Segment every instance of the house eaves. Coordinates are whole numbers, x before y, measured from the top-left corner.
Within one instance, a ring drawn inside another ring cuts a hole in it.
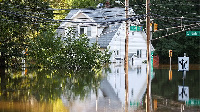
[[[122,24],[118,24],[110,26],[106,28],[105,27],[102,33],[98,39],[98,43],[100,46],[100,48],[105,48],[106,49],[109,44],[112,40],[118,30],[121,25]]]
[[[120,8],[117,7],[113,8],[108,8],[92,9],[79,9],[71,10],[68,14],[65,19],[73,19],[73,16],[74,18],[77,14],[81,13],[85,15],[89,18],[94,22],[96,22],[100,24],[101,25],[100,23],[103,22],[101,23],[106,23],[112,21],[114,21],[118,22],[123,19],[125,19],[125,13],[124,8]]]
[[[79,11],[77,12],[70,18],[72,21],[80,14],[82,14],[88,19],[92,22],[95,22],[91,17],[86,14],[81,10],[77,10]],[[78,19],[86,19],[84,18],[76,18]],[[82,20],[80,20],[80,21],[81,21]]]

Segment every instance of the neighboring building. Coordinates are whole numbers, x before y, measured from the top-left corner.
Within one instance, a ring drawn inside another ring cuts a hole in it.
[[[83,9],[71,10],[68,14],[65,20],[70,21],[74,21],[72,22],[62,22],[58,30],[57,31],[58,35],[62,35],[65,36],[67,27],[72,27],[75,31],[75,35],[82,34],[86,34],[90,40],[90,43],[94,43],[97,42],[100,46],[101,49],[109,49],[110,53],[112,51],[111,62],[121,62],[124,60],[125,52],[125,26],[124,22],[125,18],[125,13],[124,8],[100,8],[98,9]],[[139,32],[129,31],[129,62],[131,65],[136,64],[141,64],[145,59],[146,61],[147,52],[146,54],[147,49],[146,44],[146,35],[143,30]],[[133,10],[129,8],[129,13],[130,15],[134,14]],[[138,22],[139,21],[135,20],[134,23]]]

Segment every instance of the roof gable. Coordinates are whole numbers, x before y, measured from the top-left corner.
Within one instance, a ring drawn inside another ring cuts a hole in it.
[[[70,11],[65,19],[72,19],[80,13],[84,14],[87,18],[89,18],[94,22],[99,22],[114,21],[118,20],[118,21],[122,19],[125,19],[125,13],[124,8],[120,8],[117,7],[113,8],[108,8],[92,9],[78,9],[72,10]]]
[[[70,19],[74,20],[72,21],[80,22],[84,21],[84,22],[88,21],[86,22],[95,22],[93,19],[86,14],[84,13],[80,10],[77,12],[73,15],[72,15]]]

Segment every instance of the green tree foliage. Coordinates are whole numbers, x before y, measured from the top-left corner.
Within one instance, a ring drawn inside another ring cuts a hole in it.
[[[0,36],[0,52],[1,52],[0,56],[0,60],[1,66],[5,67],[6,64],[10,66],[10,65],[18,63],[19,64],[18,62],[23,55],[22,52],[27,46],[26,40],[30,37],[34,37],[37,33],[44,25],[43,23],[46,22],[47,24],[47,20],[52,18],[53,16],[52,11],[47,10],[49,7],[48,3],[41,0],[37,0],[37,2],[34,0],[2,0],[0,3],[0,31],[1,29]],[[43,18],[49,18],[47,19],[41,19]]]
[[[185,25],[196,24],[199,19],[197,16],[200,16],[199,3],[199,1],[197,0],[153,0],[150,5],[151,13],[151,17],[149,18],[153,19],[153,22],[158,24],[158,29],[165,29],[165,30],[154,32],[152,38],[154,39],[159,37],[166,36],[167,37],[156,40],[152,41],[153,47],[154,45],[155,50],[154,55],[159,55],[160,59],[160,63],[168,63],[169,61],[168,52],[170,49],[174,51],[173,52],[172,63],[177,63],[177,57],[181,57],[185,52],[190,58],[190,63],[200,63],[200,44],[199,46],[200,41],[199,37],[186,37],[186,31],[183,31],[179,33],[171,35],[168,35],[176,32],[181,30],[181,28],[176,26],[181,26],[182,23],[183,28],[192,28],[188,26],[183,26]],[[146,10],[144,6],[145,1],[143,0],[132,0],[130,5],[134,10],[136,13],[141,15],[145,14],[145,10]],[[199,26],[197,25],[198,27],[190,29],[193,31],[199,31]],[[175,28],[166,30],[166,28],[171,28],[173,27],[177,27]],[[181,19],[182,15],[185,18]],[[146,24],[145,22],[142,24]]]
[[[47,25],[52,23],[53,14],[53,10],[49,10],[50,6],[46,0],[41,0],[37,1],[33,0],[9,1],[3,0],[0,5],[1,5],[0,11],[1,15],[0,28],[2,32],[0,34],[0,50],[1,54],[0,56],[1,66],[17,64],[19,65],[21,58],[24,57],[23,50],[29,47],[28,55],[27,57],[31,60],[32,64],[37,66],[50,67],[65,67],[74,69],[89,68],[89,69],[99,67],[102,63],[107,62],[109,58],[109,54],[104,54],[100,51],[98,46],[95,44],[89,47],[89,41],[86,36],[83,35],[76,39],[75,35],[70,35],[73,37],[66,37],[61,39],[60,37],[55,38],[54,31],[56,31]],[[64,1],[59,3],[68,4],[68,7],[71,7],[72,3],[79,2],[75,0],[66,2]],[[85,1],[88,6],[97,3],[94,1]],[[51,6],[58,7],[56,6],[51,4]]]
[[[105,6],[105,4],[107,0],[51,0],[50,3],[53,8],[62,9],[67,9],[82,8],[96,8],[96,7],[99,3],[103,3]],[[109,0],[110,2],[110,4],[114,4],[114,0]],[[47,0],[43,0],[45,1]]]
[[[88,69],[95,69],[100,67],[105,63],[109,61],[110,55],[107,50],[104,53],[100,51],[100,47],[96,44],[92,44],[90,47],[89,40],[85,35],[79,35],[77,38],[73,32],[73,30],[69,30],[68,34],[64,37],[55,37],[55,32],[51,31],[54,29],[48,29],[47,31],[41,32],[41,34],[34,38],[35,39],[30,40],[30,45],[28,53],[28,55],[32,61],[36,63],[34,65],[42,67],[49,67],[68,68],[73,70]]]
[[[72,5],[73,3],[72,8],[84,8],[93,7],[97,5],[97,2],[94,0],[73,0]]]
[[[105,0],[51,0],[50,2],[50,6],[55,9],[63,9],[61,10],[56,10],[52,11],[54,12],[54,19],[64,19],[71,9],[72,10],[78,8],[96,8],[97,4],[100,3],[104,3],[107,1]],[[46,1],[48,0],[43,0]]]
[[[157,38],[158,37],[167,35],[181,30],[179,26],[179,28],[177,26],[183,25],[182,29],[186,28],[191,28],[188,26],[183,26],[185,25],[195,24],[200,20],[196,17],[200,14],[199,10],[197,10],[199,2],[197,1],[192,1],[188,0],[184,1],[180,0],[170,1],[166,0],[162,1],[157,0],[152,2],[151,11],[154,19],[154,23],[158,23],[158,29],[165,29],[164,31],[161,31],[153,33],[153,38]],[[156,49],[155,54],[158,54],[160,57],[160,61],[161,63],[165,63],[169,62],[168,57],[168,50],[172,49],[173,51],[173,55],[172,60],[177,63],[177,57],[183,56],[184,52],[188,54],[186,55],[190,57],[190,63],[200,63],[200,44],[199,46],[200,41],[199,37],[190,37],[186,36],[186,31],[185,31],[172,35],[166,37],[158,40],[153,41],[153,45]],[[190,30],[194,30],[193,31],[199,30],[199,26],[197,27]],[[166,30],[165,28],[172,28],[170,27],[177,27],[173,29]],[[183,16],[185,18],[180,18]]]

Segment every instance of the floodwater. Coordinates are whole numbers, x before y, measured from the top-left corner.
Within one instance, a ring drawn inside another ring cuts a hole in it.
[[[120,63],[111,64],[103,70],[92,72],[85,70],[74,73],[67,70],[52,70],[35,69],[15,70],[6,70],[5,76],[1,74],[0,101],[0,112],[97,112],[127,112],[132,111],[141,112],[145,112],[146,107],[145,100],[146,99],[147,75],[146,64],[136,65],[130,65],[128,73],[128,87],[125,86],[125,80],[124,65]],[[169,75],[169,66],[161,65],[153,68],[153,73],[151,76],[151,99],[150,104],[152,111],[163,112],[200,112],[200,65],[193,66],[186,73],[183,81],[183,72],[177,70],[177,65],[172,65],[172,75]],[[128,88],[128,94],[127,92],[125,88]],[[128,95],[128,99],[126,99],[126,95]],[[184,89],[182,89],[184,84]],[[187,101],[183,100],[187,99]]]

